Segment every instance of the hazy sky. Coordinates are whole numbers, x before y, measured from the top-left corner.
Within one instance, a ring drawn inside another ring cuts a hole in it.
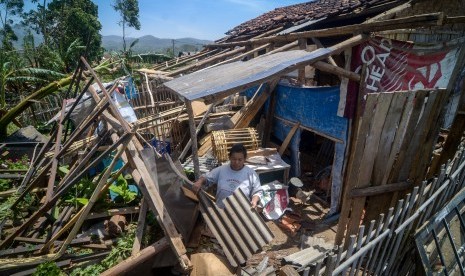
[[[275,8],[305,2],[305,0],[171,0],[165,1],[155,0],[139,0],[139,3],[141,28],[138,32],[134,29],[128,29],[126,35],[130,37],[139,37],[145,35],[152,35],[161,38],[175,38],[192,37],[202,39],[215,40],[224,37],[224,33],[236,26]],[[119,20],[118,15],[111,6],[112,0],[93,0],[99,6],[99,17],[102,24],[102,35],[122,35],[122,30],[118,23]]]

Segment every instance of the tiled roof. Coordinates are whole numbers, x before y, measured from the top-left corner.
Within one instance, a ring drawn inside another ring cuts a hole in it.
[[[226,33],[231,38],[247,35],[248,36],[254,36],[279,27],[283,26],[286,28],[305,22],[305,21],[318,19],[324,17],[331,17],[343,14],[358,11],[356,12],[362,11],[370,7],[389,2],[397,2],[394,0],[318,0],[314,1],[278,8],[241,24]]]

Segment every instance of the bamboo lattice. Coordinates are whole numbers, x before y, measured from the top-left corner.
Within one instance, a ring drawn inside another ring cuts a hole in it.
[[[224,161],[228,160],[228,151],[233,144],[240,143],[244,145],[247,150],[254,150],[258,149],[261,142],[257,130],[253,128],[245,128],[241,129],[224,130],[216,131],[212,131],[211,135],[213,152],[216,157],[219,161]]]

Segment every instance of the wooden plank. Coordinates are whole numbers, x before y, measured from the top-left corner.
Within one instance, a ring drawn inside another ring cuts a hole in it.
[[[147,261],[157,254],[163,251],[169,247],[169,243],[167,238],[162,238],[162,239],[142,250],[137,254],[128,258],[107,270],[100,275],[124,275],[129,272],[135,267]]]
[[[264,55],[270,55],[276,53],[285,51],[290,50],[297,47],[299,42],[297,41],[299,40],[295,40],[295,41],[289,43],[278,48],[274,49]]]
[[[402,118],[404,107],[409,97],[413,93],[407,92],[395,92],[392,100],[382,132],[377,155],[375,160],[373,172],[372,186],[386,185],[387,177],[391,170],[390,164],[385,160],[389,160],[389,158],[393,149],[397,150],[395,142],[396,135],[398,131],[403,131],[397,126],[401,126],[400,120]],[[390,205],[392,196],[392,191],[388,190],[385,195],[379,194],[377,196],[370,198],[366,210],[365,216],[367,220],[376,219],[380,213],[383,213],[387,211]]]
[[[248,60],[252,54],[257,54],[258,51],[268,48],[271,44],[272,43],[268,43],[251,49],[244,53],[234,57],[215,64],[207,68],[215,67],[224,64],[230,63],[236,61],[238,61],[246,57],[247,57]]]
[[[381,136],[380,145],[378,149],[378,153],[376,157],[373,172],[373,186],[381,185],[385,185],[387,182],[383,182],[385,174],[389,173],[391,168],[387,166],[386,161],[389,157],[394,144],[395,139],[397,131],[397,126],[401,125],[399,122],[402,116],[402,112],[404,108],[405,103],[410,93],[408,92],[395,92],[388,112]]]
[[[208,110],[210,105],[206,105],[203,101],[197,100],[191,102],[194,116],[198,116],[204,113]]]
[[[196,63],[185,66],[174,71],[169,73],[167,76],[173,77],[186,72],[193,70],[197,70],[217,61],[234,55],[240,53],[244,52],[246,48],[244,47],[240,47],[233,50],[229,50],[223,51],[213,56],[200,61]]]
[[[91,212],[87,217],[87,219],[94,219],[99,218],[110,217],[117,214],[121,215],[130,214],[134,214],[141,211],[139,211],[139,207],[133,206],[135,207],[126,207],[113,209],[109,209],[105,211],[101,212]]]
[[[381,93],[376,97],[377,103],[370,123],[369,130],[365,133],[359,133],[359,135],[367,135],[362,156],[355,157],[361,159],[359,169],[359,173],[355,177],[355,187],[360,188],[367,187],[370,183],[373,170],[373,166],[378,149],[382,127],[385,121],[387,112],[393,97],[393,93]],[[353,204],[351,212],[351,216],[347,228],[347,236],[349,235],[356,234],[362,217],[363,209],[365,205],[366,198],[358,198]],[[367,108],[365,111],[364,117],[368,119],[367,115],[369,114]],[[371,94],[367,94],[368,99],[374,96]]]
[[[352,128],[353,128],[351,141],[349,145],[350,149],[349,160],[346,170],[345,184],[343,188],[342,203],[341,211],[338,228],[335,239],[335,244],[342,244],[345,234],[351,208],[353,201],[349,196],[349,192],[356,186],[356,177],[359,171],[360,163],[361,159],[358,157],[362,155],[365,145],[365,136],[360,134],[368,131],[374,107],[377,101],[373,96],[368,99],[365,106],[365,113],[369,113],[370,116],[358,116],[360,112],[357,109],[361,109],[361,90],[358,95],[356,117],[352,124]],[[366,66],[362,70],[362,76],[366,74]],[[361,83],[359,87],[363,87],[363,83]]]
[[[268,107],[268,111],[265,118],[265,123],[263,136],[262,141],[262,146],[266,148],[268,143],[270,140],[271,133],[273,128],[273,121],[276,105],[277,99],[276,101],[277,96],[277,92],[273,90],[271,93],[269,106]]]
[[[399,174],[401,169],[404,165],[404,161],[406,158],[407,150],[414,133],[415,128],[419,119],[420,115],[424,105],[424,100],[429,92],[424,90],[412,92],[415,96],[411,110],[406,110],[407,116],[403,116],[402,120],[401,125],[405,125],[405,133],[397,133],[401,136],[395,138],[395,139],[399,138],[401,145],[398,152],[391,151],[391,158],[395,159],[395,163],[393,164],[392,169],[387,181],[390,182],[399,182],[407,180],[399,178]]]
[[[403,144],[406,133],[408,131],[409,121],[414,105],[416,97],[416,93],[408,93],[408,95],[402,111],[402,113],[399,124],[396,131],[393,143],[392,144],[389,155],[387,159],[386,165],[386,169],[390,171],[384,172],[383,177],[381,181],[382,184],[387,182],[391,173],[392,173],[392,168],[395,162]]]
[[[145,200],[145,198],[142,198],[141,203],[141,205],[138,219],[134,242],[133,244],[131,256],[135,256],[136,254],[140,252],[140,249],[142,242],[143,235],[145,227],[145,223],[148,206]]]
[[[431,114],[428,119],[425,123],[425,128],[422,132],[420,138],[421,149],[418,153],[418,157],[414,163],[417,164],[409,176],[410,179],[414,179],[417,185],[421,183],[425,176],[427,169],[430,164],[432,155],[434,149],[434,145],[437,141],[437,137],[438,139],[443,116],[444,116],[444,106],[448,97],[449,93],[444,90],[440,90],[436,92],[439,94],[433,107]]]
[[[327,63],[322,61],[318,61],[311,65],[314,67],[320,70],[321,71],[329,73],[336,75],[340,77],[345,77],[353,81],[360,82],[360,75],[351,71]]]
[[[299,84],[305,85],[305,67],[300,67],[298,70],[298,76],[297,80]],[[308,49],[307,48],[307,39],[305,38],[299,38],[298,41],[299,45],[299,49],[304,50]]]
[[[275,88],[279,80],[280,79],[274,79],[269,81],[269,82],[262,93],[251,103],[250,107],[237,122],[234,127],[234,129],[248,127],[250,123],[256,115],[260,110],[270,95],[271,93]]]
[[[405,190],[410,188],[414,185],[413,184],[412,182],[406,182],[395,183],[382,185],[380,186],[374,186],[363,188],[358,188],[354,189],[350,192],[350,196],[354,198],[357,197],[365,197],[372,196],[399,191]],[[390,199],[389,202],[390,204]]]
[[[200,178],[199,157],[198,146],[197,137],[196,126],[194,117],[193,112],[192,102],[186,100],[185,104],[186,104],[187,111],[189,118],[189,127],[191,139],[192,158],[194,167],[194,174],[196,179]]]
[[[58,130],[54,146],[54,154],[50,171],[50,176],[48,182],[46,195],[45,200],[48,201],[52,198],[55,184],[56,175],[57,173],[58,161],[57,157],[60,151],[61,145],[61,141],[63,132],[64,120],[66,105],[66,100],[63,100],[62,105],[62,107],[60,117],[58,125]]]
[[[437,107],[437,103],[436,99],[438,96],[438,91],[431,91],[428,96],[428,99],[425,106],[420,118],[414,130],[412,138],[408,140],[408,145],[404,160],[398,175],[398,180],[402,181],[410,177],[412,172],[414,172],[419,164],[418,164],[420,152],[420,147],[426,146],[421,142],[423,142],[428,128],[430,128],[429,121],[430,123],[435,112],[434,107]]]
[[[211,104],[208,109],[203,116],[201,120],[197,126],[195,133],[197,133],[195,135],[197,136],[204,124],[206,120],[210,115],[215,105],[213,104]],[[192,145],[192,138],[190,138],[186,145],[181,153],[178,158],[179,160],[183,160],[189,149]],[[202,145],[206,143],[204,142],[203,142]]]
[[[170,61],[171,64],[168,66],[163,66],[155,67],[155,69],[162,69],[166,71],[185,64],[191,61],[202,58],[208,55],[217,54],[219,51],[219,49],[213,49],[215,50],[210,50],[204,53],[199,53],[192,56],[184,59],[180,62],[175,62],[175,60]]]
[[[282,156],[284,152],[287,148],[292,138],[299,127],[300,126],[300,122],[299,122],[295,124],[289,132],[279,149],[278,153]]]

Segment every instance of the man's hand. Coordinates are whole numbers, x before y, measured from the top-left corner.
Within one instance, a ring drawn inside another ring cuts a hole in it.
[[[258,195],[254,195],[252,198],[251,203],[251,208],[255,209],[257,206],[259,199],[260,199]]]
[[[205,178],[201,177],[195,182],[194,182],[192,187],[193,191],[197,194],[200,190],[204,181],[204,179]]]

